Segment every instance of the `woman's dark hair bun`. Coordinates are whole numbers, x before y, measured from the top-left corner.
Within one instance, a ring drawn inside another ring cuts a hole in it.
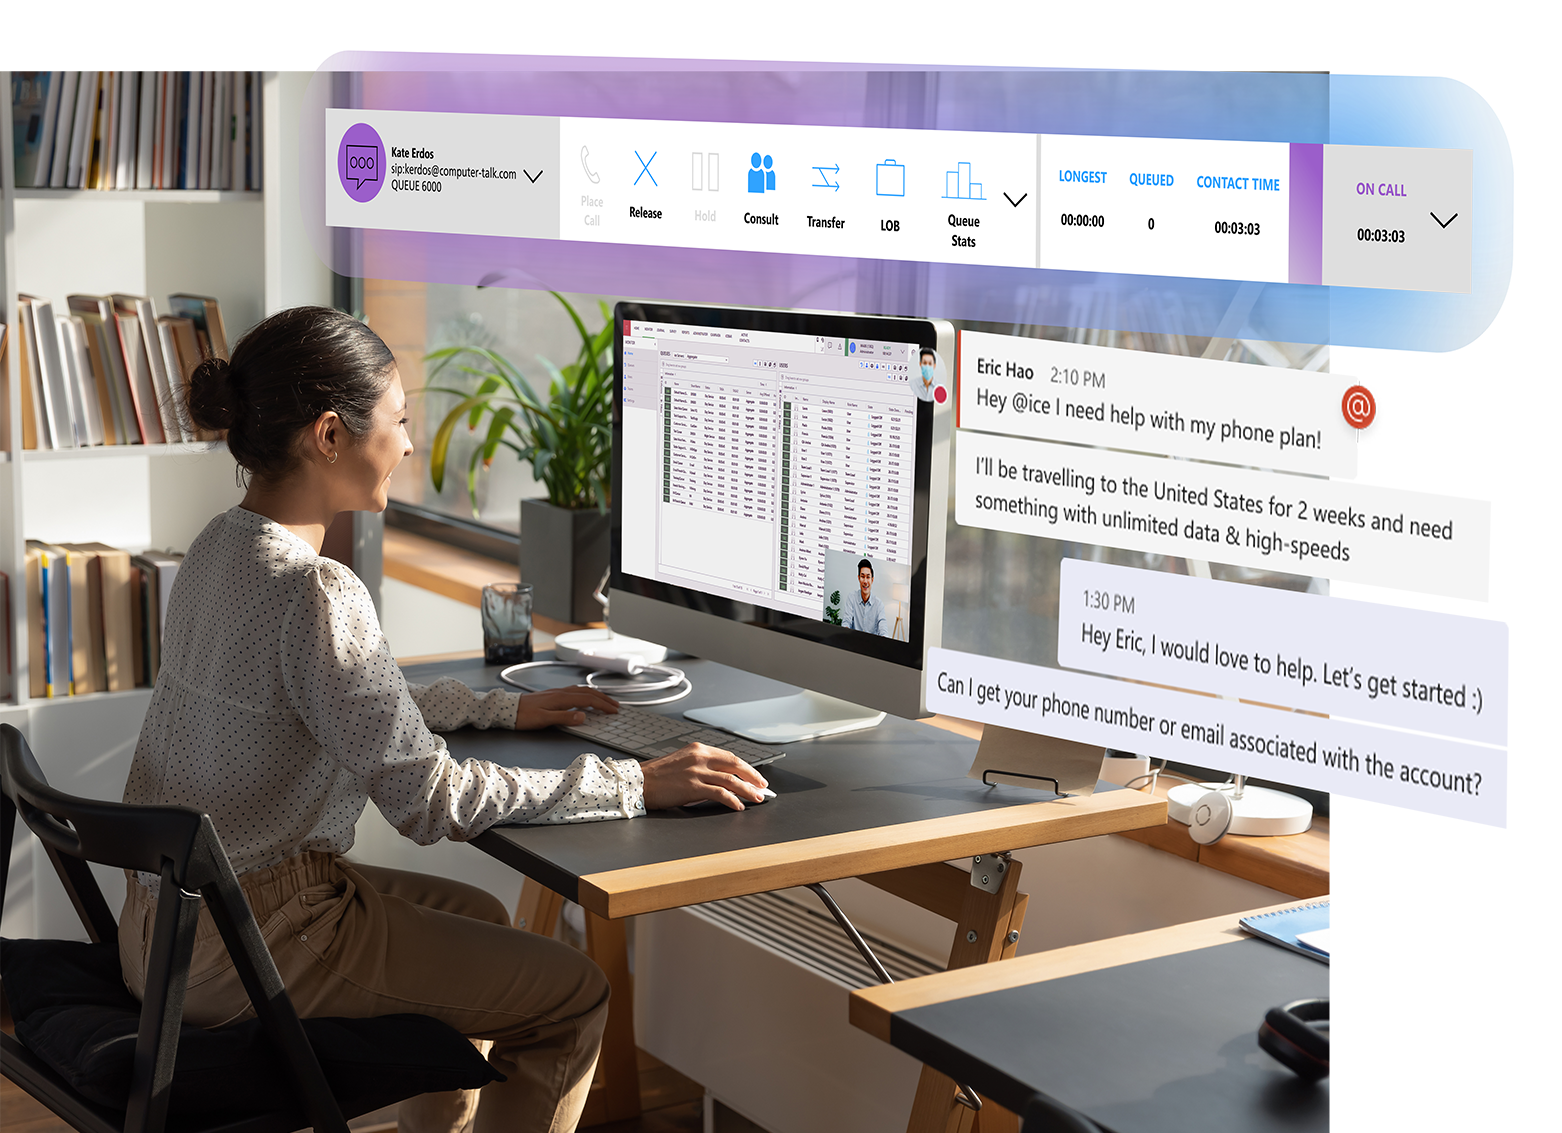
[[[200,364],[189,379],[190,416],[198,428],[225,431],[229,451],[239,466],[251,475],[271,482],[289,476],[300,460],[299,435],[326,412],[335,412],[351,437],[361,437],[374,427],[374,410],[388,386],[396,363],[393,354],[366,324],[346,313],[325,307],[298,307],[276,312],[249,330],[233,348],[231,362],[211,357]]]
[[[201,362],[193,372],[189,381],[189,410],[193,422],[200,429],[226,432],[240,419],[239,394],[234,384],[232,368],[226,359],[211,357]]]

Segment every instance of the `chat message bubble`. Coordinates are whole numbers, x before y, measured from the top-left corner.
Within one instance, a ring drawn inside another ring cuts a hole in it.
[[[1109,347],[964,331],[959,338],[958,425],[982,431],[1188,457],[1350,479],[1356,473],[1357,437],[1340,412],[1341,396],[1354,380],[1333,375]]]
[[[1193,406],[1231,393],[1221,374],[1243,369],[1250,390],[1234,397],[1240,411],[1222,421],[1204,409],[1178,411],[1190,430],[1156,428],[1156,416],[1139,408],[1143,382],[1134,387],[1134,399],[1117,400],[1114,394],[1032,394],[1014,389],[1043,379],[1035,369],[1007,373],[1004,386],[971,376],[976,367],[1008,366],[961,336],[961,426],[954,445],[954,516],[961,525],[1332,580],[1343,589],[1489,609],[1512,601],[1512,493],[1498,473],[1513,464],[1508,432],[1513,390],[1501,384],[1430,440],[1383,460],[1366,454],[1342,414],[1342,392],[1357,387],[1338,372],[1323,385],[1314,374],[1092,347],[1092,371],[1079,368],[1079,382],[1105,380],[1109,390],[1121,371],[1144,378],[1163,366],[1181,378],[1162,383],[1162,401]],[[1209,367],[1210,380],[1202,384],[1190,367]]]
[[[1493,744],[1507,744],[1507,625],[1499,622],[1065,558],[1059,582],[1058,662],[1067,667]]]
[[[348,144],[346,148],[346,170],[344,179],[353,181],[355,189],[361,189],[364,183],[381,181],[380,151],[378,146]]]
[[[956,453],[956,519],[962,525],[1480,600],[1486,599],[1489,569],[1490,504],[1486,502],[1051,443],[958,430]]]

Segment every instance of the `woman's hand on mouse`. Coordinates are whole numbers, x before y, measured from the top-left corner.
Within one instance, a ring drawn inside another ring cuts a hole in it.
[[[707,800],[717,801],[734,810],[744,810],[744,802],[760,804],[764,798],[758,789],[769,785],[755,768],[727,751],[698,743],[691,743],[671,754],[642,764],[645,806],[649,810],[664,809]]]
[[[517,730],[535,730],[551,726],[579,725],[585,721],[587,708],[610,714],[617,714],[619,704],[609,696],[583,685],[525,694],[521,696],[514,726]]]

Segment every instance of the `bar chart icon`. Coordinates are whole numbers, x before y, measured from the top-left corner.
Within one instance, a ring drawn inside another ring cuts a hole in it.
[[[985,200],[982,183],[971,181],[972,165],[968,162],[959,162],[955,170],[946,171],[946,185],[944,199],[970,200]]]

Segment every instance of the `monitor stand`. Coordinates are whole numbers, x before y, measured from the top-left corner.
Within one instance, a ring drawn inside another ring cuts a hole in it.
[[[875,727],[886,718],[886,713],[875,711],[841,700],[805,690],[795,695],[756,701],[686,710],[683,715],[688,719],[718,727],[759,743],[784,744]]]

